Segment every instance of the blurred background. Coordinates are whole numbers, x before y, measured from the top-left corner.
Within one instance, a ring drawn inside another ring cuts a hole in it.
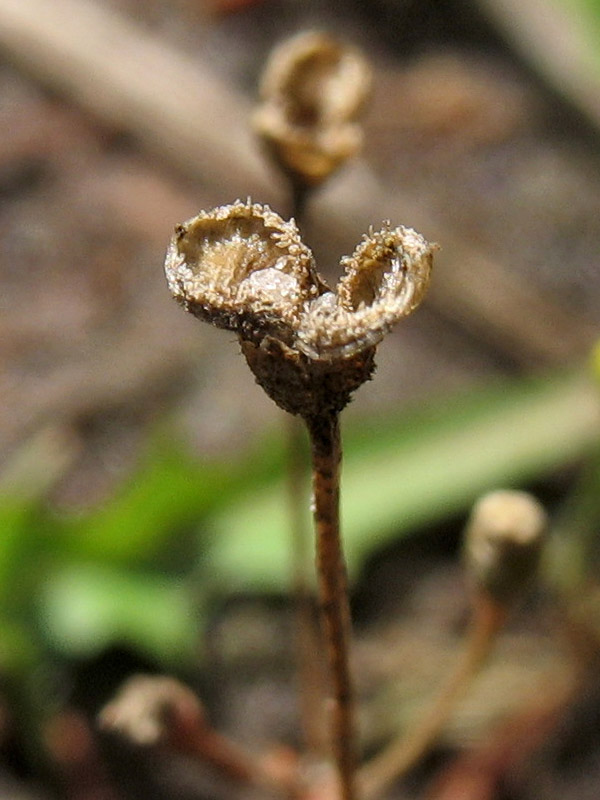
[[[155,761],[97,738],[92,720],[125,677],[136,671],[171,672],[196,686],[217,725],[258,750],[274,741],[297,742],[297,718],[288,590],[292,566],[287,542],[284,417],[252,381],[234,336],[198,323],[175,306],[166,287],[161,263],[174,225],[207,208],[249,197],[289,216],[290,192],[252,134],[249,121],[262,68],[274,44],[303,29],[325,30],[361,49],[373,68],[373,91],[364,116],[365,150],[310,197],[302,232],[324,276],[336,280],[340,256],[350,254],[370,225],[405,224],[441,245],[428,298],[379,348],[376,375],[344,413],[343,515],[357,631],[355,658],[367,753],[408,724],[451,666],[469,611],[459,554],[461,529],[471,504],[482,491],[504,485],[532,490],[548,508],[554,525],[539,585],[500,642],[497,655],[456,714],[432,757],[393,796],[419,798],[448,762],[486,750],[489,781],[477,798],[593,798],[600,792],[600,687],[591,677],[598,637],[597,540],[600,499],[600,355],[593,356],[600,317],[600,6],[596,0],[17,0],[0,0],[0,795],[7,798],[223,797],[234,791],[194,765]],[[550,724],[543,701],[580,674],[568,701]],[[526,759],[506,746],[527,715],[534,720]],[[464,784],[452,797],[470,800]]]

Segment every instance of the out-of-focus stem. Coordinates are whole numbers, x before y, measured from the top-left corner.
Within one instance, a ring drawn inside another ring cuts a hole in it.
[[[488,656],[506,616],[506,609],[481,591],[477,596],[474,604],[473,617],[461,658],[428,711],[422,716],[415,727],[405,736],[392,741],[384,750],[361,769],[358,776],[363,800],[372,800],[386,791],[392,783],[398,780],[423,757],[439,735],[459,700],[467,689]]]
[[[346,572],[340,535],[339,514],[339,485],[341,450],[338,413],[330,412],[307,420],[311,444],[319,598],[324,636],[326,641],[332,698],[331,729],[334,754],[340,785],[341,800],[354,800],[356,757],[353,691],[349,663],[349,640],[350,616]]]
[[[311,194],[311,189],[305,184],[291,178],[289,182],[292,195],[292,214],[299,228],[302,229],[306,206]]]
[[[214,768],[224,777],[241,784],[248,784],[267,790],[272,794],[287,797],[296,796],[298,787],[295,771],[276,769],[267,761],[258,758],[212,728],[205,716],[201,702],[192,690],[175,679],[159,676],[138,675],[131,678],[121,689],[118,695],[100,713],[99,722],[101,729],[119,734],[138,746],[159,746],[191,757]]]
[[[171,743],[176,749],[212,766],[232,781],[243,784],[250,784],[267,791],[275,796],[292,797],[297,793],[296,781],[282,780],[280,776],[271,775],[259,759],[245,752],[227,738],[211,728],[205,728],[189,732],[185,737],[173,736]]]

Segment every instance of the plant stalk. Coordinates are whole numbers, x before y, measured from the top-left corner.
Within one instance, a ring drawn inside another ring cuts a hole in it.
[[[221,734],[211,728],[206,727],[185,732],[181,735],[172,737],[171,744],[177,751],[189,755],[203,763],[212,765],[223,776],[238,784],[254,786],[267,791],[274,797],[290,798],[298,794],[298,788],[295,778],[272,773],[259,758],[252,756]]]
[[[298,227],[302,229],[307,202],[312,192],[308,186],[290,177],[290,184],[292,199],[292,211],[291,215],[295,220]]]
[[[310,533],[306,513],[308,502],[308,485],[307,454],[304,444],[304,431],[299,419],[287,414],[288,421],[288,459],[287,482],[292,551],[292,572],[297,673],[300,725],[306,751],[314,757],[322,756],[326,747],[326,737],[322,702],[323,694],[323,663],[321,659],[320,632],[314,612],[315,607],[313,585],[309,577],[312,573],[310,556],[311,550]]]
[[[313,476],[314,510],[319,598],[322,624],[327,648],[331,693],[331,737],[340,785],[340,797],[344,800],[355,800],[355,778],[356,762],[354,702],[349,663],[349,645],[350,615],[346,571],[340,534],[339,515],[339,485],[341,454],[339,415],[334,412],[327,412],[307,421],[311,445]]]
[[[288,478],[287,482],[291,537],[292,572],[296,636],[296,656],[300,725],[306,752],[314,758],[322,758],[327,750],[327,732],[322,700],[324,693],[324,663],[322,658],[321,635],[315,615],[314,590],[312,575],[310,531],[306,509],[308,498],[308,460],[305,444],[305,435],[301,420],[294,416],[286,415],[288,421],[287,432],[288,454]],[[286,173],[290,190],[290,217],[294,218],[299,229],[303,229],[306,206],[311,192],[307,186]]]
[[[454,709],[487,658],[506,617],[506,608],[498,604],[482,592],[474,600],[473,617],[466,639],[462,656],[430,707],[408,734],[393,741],[379,754],[360,770],[359,777],[363,797],[368,800],[381,796],[393,783],[405,775],[425,754],[438,737]]]

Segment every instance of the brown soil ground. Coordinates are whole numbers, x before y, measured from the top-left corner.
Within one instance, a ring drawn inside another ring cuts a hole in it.
[[[340,254],[360,240],[324,233],[319,216],[354,191],[359,197],[365,170],[394,198],[403,222],[441,244],[440,274],[453,275],[461,253],[475,254],[513,287],[508,296],[487,301],[507,304],[507,328],[482,329],[487,310],[463,314],[458,293],[450,304],[434,303],[392,335],[379,352],[377,381],[362,390],[348,413],[354,419],[417,403],[506,374],[533,373],[585,359],[600,318],[600,153],[598,133],[523,64],[469,3],[312,1],[96,0],[181,53],[192,57],[249,102],[255,95],[258,75],[268,51],[283,35],[307,27],[324,26],[360,45],[374,64],[374,94],[365,117],[365,154],[318,193],[306,216],[305,233],[325,273],[333,275]],[[165,247],[174,225],[204,208],[234,200],[218,185],[184,173],[173,159],[145,147],[133,132],[81,108],[66,91],[17,66],[7,54],[0,64],[0,453],[8,465],[26,443],[48,431],[74,445],[52,496],[60,507],[84,507],[103,502],[130,472],[149,426],[168,412],[198,452],[232,452],[231,456],[280,417],[249,377],[230,337],[186,318],[170,299],[161,270]],[[580,799],[600,797],[599,693],[592,681],[555,725],[551,696],[566,659],[549,643],[554,632],[542,599],[517,622],[493,667],[432,758],[395,796],[489,800]],[[465,590],[454,562],[455,525],[444,538],[437,530],[413,551],[389,552],[371,565],[355,598],[360,632],[356,656],[368,738],[374,748],[394,723],[384,712],[408,695],[417,699],[440,680],[465,622]],[[213,627],[214,673],[200,677],[214,695],[210,703],[222,726],[247,742],[294,738],[287,609],[252,598],[228,606]],[[173,760],[148,758],[107,744],[113,787],[86,791],[85,776],[57,786],[37,786],[23,754],[12,752],[0,794],[6,798],[223,798],[234,790]],[[558,332],[533,342],[529,333],[529,295],[545,299],[549,329]],[[228,651],[223,644],[238,627],[256,631],[253,655]],[[515,688],[511,716],[495,708],[498,681]],[[386,695],[372,690],[398,671],[414,676]],[[103,661],[80,667],[84,687],[103,670]],[[527,695],[538,695],[540,703],[522,706]],[[480,276],[464,272],[465,289]],[[548,656],[540,673],[538,653]]]

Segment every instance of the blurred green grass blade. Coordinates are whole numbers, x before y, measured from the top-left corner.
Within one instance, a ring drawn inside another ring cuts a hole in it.
[[[27,613],[41,575],[44,571],[47,559],[54,546],[54,528],[47,516],[40,499],[0,496],[0,614],[12,614],[20,617]]]
[[[91,564],[81,564],[58,568],[48,578],[40,593],[40,621],[47,643],[65,655],[77,657],[88,656],[112,644],[128,644],[164,664],[174,664],[192,658],[197,641],[197,632],[202,622],[198,617],[199,612],[192,600],[192,592],[182,580],[157,575],[140,573]]]
[[[220,491],[226,491],[229,479],[222,465],[209,465],[205,470],[181,448],[167,447],[151,451],[114,498],[96,510],[79,517],[63,520],[65,541],[82,557],[119,562],[148,561],[180,529],[192,523],[215,501]]]
[[[581,458],[598,440],[600,433],[600,402],[596,386],[585,376],[571,374],[550,379],[502,384],[485,391],[447,400],[430,412],[408,415],[394,426],[348,436],[342,479],[342,520],[350,577],[356,576],[366,557],[395,537],[408,534],[451,513],[464,512],[479,493],[500,486],[518,486]],[[206,558],[207,579],[230,590],[282,590],[288,587],[291,570],[285,490],[282,479],[236,504],[231,504],[213,517],[210,528],[211,543]]]
[[[10,593],[17,569],[26,566],[23,562],[24,555],[29,555],[28,539],[32,518],[32,501],[0,496],[0,601],[4,601],[5,596]]]
[[[29,600],[46,551],[53,548],[55,529],[47,514],[44,501],[48,493],[72,465],[79,452],[79,444],[72,435],[58,426],[49,425],[34,432],[3,464],[0,479],[0,614],[10,608],[13,612]]]
[[[21,675],[30,670],[39,662],[40,655],[38,644],[35,640],[31,626],[22,621],[0,614],[0,672],[3,677]]]
[[[575,484],[562,504],[553,524],[549,541],[544,551],[543,566],[543,573],[547,583],[553,586],[566,598],[588,593],[590,588],[590,577],[595,583],[600,563],[600,539],[598,535],[600,530],[600,448],[596,448],[591,457],[586,462]]]
[[[161,432],[148,449],[138,468],[114,497],[101,507],[83,515],[58,520],[62,533],[62,540],[73,553],[82,558],[119,563],[149,563],[183,531],[196,523],[200,518],[244,492],[251,490],[256,481],[264,481],[282,460],[281,442],[263,442],[258,453],[250,454],[259,468],[249,470],[247,459],[227,460],[217,458],[200,460],[178,439]]]

